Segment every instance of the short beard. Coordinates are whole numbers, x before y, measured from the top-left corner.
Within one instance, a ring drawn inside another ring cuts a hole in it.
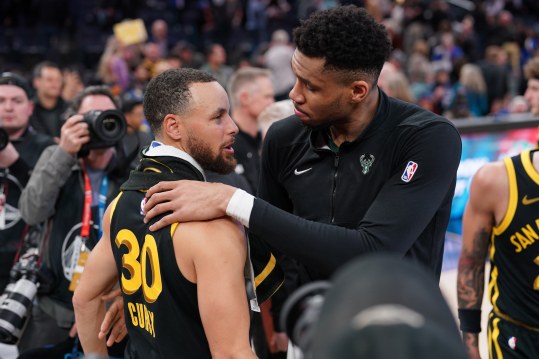
[[[232,172],[236,168],[237,160],[233,157],[228,157],[220,156],[214,157],[210,149],[204,142],[200,141],[194,137],[190,136],[188,142],[188,147],[191,155],[201,166],[205,170],[211,171],[220,174],[227,174]]]

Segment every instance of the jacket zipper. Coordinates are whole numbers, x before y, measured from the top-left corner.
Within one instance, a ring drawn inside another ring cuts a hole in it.
[[[335,216],[334,218],[335,212],[335,203],[337,184],[338,174],[339,158],[340,160],[339,154],[335,154],[334,163],[334,164],[333,185],[331,199],[331,223],[334,224],[335,222]]]

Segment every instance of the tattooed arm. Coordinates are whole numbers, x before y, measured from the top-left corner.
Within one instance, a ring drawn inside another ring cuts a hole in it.
[[[470,190],[470,197],[464,213],[463,226],[462,248],[459,260],[457,281],[458,303],[459,309],[481,309],[484,291],[485,269],[485,262],[489,245],[489,237],[493,226],[501,221],[507,205],[508,189],[507,175],[502,162],[484,165],[476,174],[473,179]],[[478,343],[478,333],[463,332],[463,338],[471,359],[480,359]]]

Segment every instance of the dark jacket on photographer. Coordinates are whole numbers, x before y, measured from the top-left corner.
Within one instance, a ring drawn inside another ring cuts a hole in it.
[[[39,301],[41,309],[55,319],[59,327],[68,328],[75,322],[72,303],[72,293],[69,289],[72,272],[72,259],[77,257],[80,250],[75,239],[80,235],[85,197],[85,171],[91,184],[92,200],[90,234],[85,244],[91,250],[99,239],[99,208],[105,209],[117,194],[121,183],[125,180],[124,171],[118,169],[117,164],[124,162],[114,155],[105,170],[93,170],[82,166],[83,161],[67,153],[58,145],[46,148],[36,165],[33,173],[20,199],[19,205],[22,217],[30,224],[37,223],[49,219],[51,224],[50,231],[43,255],[44,269],[42,273],[48,276],[41,278]],[[104,185],[105,174],[107,179]]]
[[[47,147],[54,143],[51,137],[35,132],[31,128],[27,128],[20,138],[10,140],[20,156],[11,166],[4,168],[0,168],[0,193],[6,194],[6,204],[3,224],[4,229],[0,229],[0,292],[3,292],[5,287],[9,281],[9,274],[10,270],[13,265],[15,255],[19,247],[22,242],[22,238],[27,231],[27,227],[19,212],[18,202],[22,192],[30,177],[31,171],[43,150]]]

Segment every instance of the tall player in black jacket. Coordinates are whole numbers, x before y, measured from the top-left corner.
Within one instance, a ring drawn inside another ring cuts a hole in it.
[[[450,122],[419,107],[387,97],[377,86],[377,79],[391,47],[386,30],[362,9],[352,6],[343,6],[315,13],[295,30],[296,49],[291,64],[297,80],[289,95],[295,105],[295,116],[274,125],[268,133],[263,151],[259,198],[254,198],[232,188],[218,184],[209,185],[190,182],[161,183],[148,191],[147,218],[168,211],[173,211],[150,229],[156,229],[179,218],[183,221],[221,216],[226,213],[240,219],[253,235],[258,235],[277,249],[293,257],[306,267],[311,278],[326,278],[348,260],[370,252],[385,251],[396,252],[423,264],[439,279],[444,240],[461,152],[460,135]]]

